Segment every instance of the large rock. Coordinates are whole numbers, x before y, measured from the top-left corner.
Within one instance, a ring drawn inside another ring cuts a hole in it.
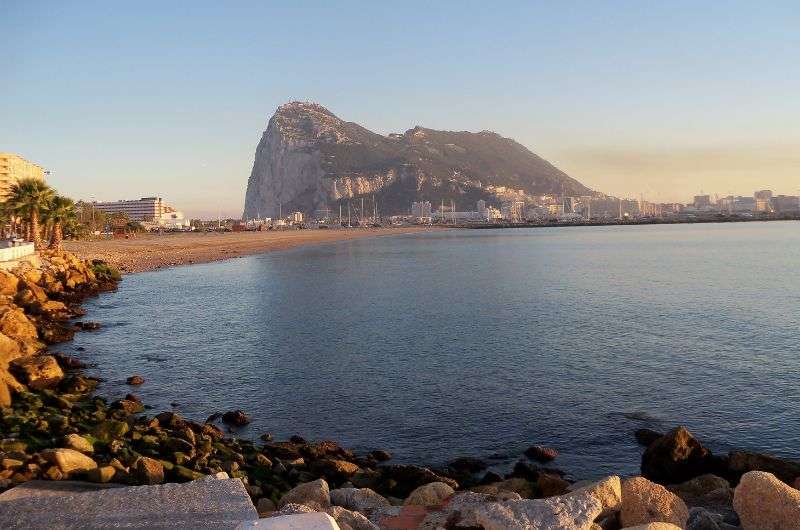
[[[73,450],[78,451],[82,453],[92,453],[94,449],[92,443],[84,437],[78,434],[73,433],[65,436],[64,443],[65,447],[69,448]]]
[[[301,484],[297,486],[285,494],[279,501],[278,506],[280,509],[289,504],[299,504],[307,506],[317,511],[323,511],[331,506],[330,491],[327,482],[323,479],[319,479],[314,481]]]
[[[401,497],[405,497],[418,487],[433,482],[442,482],[448,485],[454,489],[458,489],[458,483],[454,480],[437,474],[427,468],[411,465],[393,464],[395,465],[385,465],[378,468],[381,472],[381,476],[384,481],[394,481],[395,486],[392,488],[391,495]]]
[[[362,514],[339,506],[331,506],[325,512],[332,517],[341,528],[349,527],[353,530],[379,530],[379,527],[373,523],[366,517]]]
[[[739,516],[743,530],[795,530],[800,527],[800,492],[784,483],[771,473],[759,471],[751,471],[743,475],[734,493],[734,508]]]
[[[684,482],[696,476],[711,472],[713,466],[711,453],[696,440],[685,427],[677,427],[649,445],[642,456],[641,470],[643,476],[655,482],[663,484],[672,484]]]
[[[245,197],[244,218],[277,217],[281,209],[285,212],[299,210],[309,214],[355,197],[374,194],[383,214],[406,212],[410,203],[416,200],[429,200],[435,204],[452,196],[454,185],[459,191],[461,200],[472,205],[481,198],[499,202],[501,198],[490,186],[504,187],[522,191],[521,195],[538,195],[550,193],[584,195],[591,191],[518,143],[486,131],[478,133],[438,131],[417,127],[402,134],[386,136],[372,132],[356,124],[343,121],[325,108],[315,103],[293,102],[280,106],[271,119],[257,147]]]
[[[697,507],[702,508],[719,517],[720,520],[729,523],[736,523],[736,517],[732,507],[733,491],[726,479],[713,475],[702,475],[684,483],[666,487],[680,497],[689,508]]]
[[[415,505],[431,507],[440,505],[454,493],[454,489],[447,484],[440,482],[433,482],[419,487],[412,491],[404,502],[404,505]]]
[[[0,332],[0,369],[4,369],[8,367],[9,363],[23,354],[20,344],[15,340]]]
[[[55,386],[64,378],[64,374],[57,361],[53,356],[45,355],[46,356],[26,357],[15,359],[10,365],[14,373],[18,374],[27,386],[36,390],[40,390]]]
[[[551,529],[568,530],[590,530],[593,523],[603,510],[600,502],[592,496],[584,493],[535,500],[527,499],[494,503],[488,503],[476,508],[474,513],[476,522],[486,530],[547,530]]]
[[[586,485],[572,491],[569,495],[578,495],[587,494],[598,500],[601,504],[602,510],[600,517],[606,517],[620,510],[622,502],[621,481],[618,476],[610,476]]]
[[[141,484],[150,485],[160,484],[164,482],[164,466],[160,461],[147,457],[138,457],[131,468],[131,475],[135,481]]]
[[[360,470],[359,466],[345,460],[324,458],[313,462],[310,467],[313,472],[323,476],[334,483],[338,484],[348,480],[356,473]]]
[[[67,448],[44,450],[41,454],[45,460],[57,466],[62,473],[66,476],[78,473],[84,473],[97,468],[97,463],[91,458],[76,450]]]
[[[730,453],[728,461],[729,468],[736,476],[752,471],[762,471],[771,473],[784,482],[791,485],[798,478],[800,478],[800,462],[774,457],[770,455],[740,451],[735,451]]]
[[[663,487],[642,477],[635,477],[622,481],[621,491],[622,495],[621,520],[623,527],[632,526],[656,522],[668,522],[684,528],[688,518],[688,508],[680,498]]]
[[[373,490],[368,488],[342,488],[329,491],[332,504],[343,507],[349,510],[357,511],[368,515],[379,510],[391,506],[388,500]]]
[[[0,295],[7,296],[13,296],[17,293],[19,281],[19,278],[15,275],[9,272],[4,270],[0,270]]]
[[[15,308],[7,307],[4,309],[0,308],[0,332],[9,337],[21,341],[28,341],[30,342],[37,341],[38,333],[35,325],[28,318],[20,308]]]

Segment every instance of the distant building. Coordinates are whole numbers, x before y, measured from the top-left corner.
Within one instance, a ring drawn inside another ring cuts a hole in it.
[[[411,206],[411,217],[418,219],[430,219],[432,216],[432,205],[428,200],[423,202],[413,202]]]
[[[772,210],[777,213],[797,213],[800,209],[800,198],[796,196],[779,195],[772,198],[771,202]]]
[[[168,205],[159,197],[145,197],[137,200],[122,200],[110,202],[96,202],[92,203],[93,207],[108,214],[121,213],[126,215],[130,220],[155,222],[162,218],[165,214],[176,212],[176,209]]]
[[[710,195],[697,195],[699,196],[694,196],[693,205],[694,208],[699,210],[706,209],[711,209],[711,199]]]
[[[290,221],[293,223],[302,223],[304,219],[304,215],[303,213],[299,211],[294,211],[290,216]]]
[[[769,190],[754,191],[755,209],[756,212],[773,212],[772,204],[773,192]]]
[[[44,181],[46,172],[42,167],[26,160],[18,155],[11,153],[0,153],[0,202],[4,202],[7,200],[11,187],[21,179],[26,178],[35,178]]]

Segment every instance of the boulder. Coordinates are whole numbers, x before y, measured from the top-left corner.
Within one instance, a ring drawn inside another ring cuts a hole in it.
[[[42,451],[40,454],[46,461],[57,466],[60,471],[66,476],[72,474],[83,473],[93,469],[98,468],[96,462],[91,458],[76,450],[67,448],[59,448]]]
[[[367,455],[378,462],[384,462],[389,460],[392,458],[392,454],[387,451],[383,450],[373,450]]]
[[[609,516],[619,511],[621,507],[622,502],[621,479],[617,476],[609,476],[598,481],[587,484],[579,488],[573,490],[567,495],[576,494],[587,494],[598,500],[602,507],[600,518]]]
[[[323,479],[318,479],[314,481],[301,484],[292,489],[283,496],[278,503],[278,507],[282,509],[289,504],[299,504],[307,506],[317,511],[323,511],[331,506],[330,491],[327,482]]]
[[[433,482],[442,482],[447,484],[455,490],[458,488],[458,483],[454,480],[437,474],[427,468],[413,465],[392,464],[382,466],[378,468],[384,481],[394,481],[395,487],[391,488],[391,495],[405,497],[418,487],[425,484]]]
[[[774,457],[770,455],[740,451],[735,451],[730,453],[728,461],[728,467],[737,477],[751,471],[764,471],[772,474],[787,484],[793,484],[796,479],[800,477],[800,462]]]
[[[459,473],[465,473],[472,474],[480,472],[487,468],[487,464],[482,460],[472,457],[460,457],[450,462],[447,466],[449,470]]]
[[[247,414],[240,410],[236,410],[225,412],[222,416],[222,421],[227,424],[237,426],[243,426],[249,424],[251,420]]]
[[[663,436],[663,434],[648,428],[639,428],[634,433],[637,443],[643,446],[647,447],[657,440]]]
[[[134,375],[129,377],[128,377],[126,381],[126,384],[131,385],[140,385],[144,383],[144,378],[138,375]]]
[[[586,494],[572,494],[548,499],[528,499],[500,502],[491,502],[475,508],[474,514],[477,524],[485,530],[528,530],[535,529],[588,530],[602,511],[601,503],[590,495]]]
[[[733,492],[727,480],[714,475],[702,475],[684,483],[666,487],[680,497],[689,508],[700,507],[705,509],[726,522],[736,522],[736,517],[732,507]]]
[[[694,507],[689,509],[689,515],[686,528],[688,530],[722,530],[724,523],[723,516],[698,507]]]
[[[103,443],[108,443],[121,438],[128,432],[130,427],[126,422],[114,420],[106,420],[95,426],[93,430],[93,436]]]
[[[0,369],[4,369],[7,368],[9,363],[15,359],[23,355],[23,351],[18,342],[2,333],[0,333]]]
[[[6,408],[11,407],[12,401],[11,391],[8,385],[4,380],[0,379],[0,408]]]
[[[78,434],[73,433],[65,436],[64,441],[64,446],[66,447],[82,453],[91,453],[94,451],[93,444],[88,440],[84,437]]]
[[[136,459],[131,469],[131,475],[137,483],[147,485],[160,484],[164,482],[164,467],[161,462],[152,458],[142,456]]]
[[[373,523],[362,514],[339,506],[331,506],[325,512],[332,517],[341,528],[349,527],[353,530],[379,530],[379,527]]]
[[[536,483],[538,495],[542,497],[551,497],[561,495],[566,493],[570,483],[559,476],[548,473],[540,473]]]
[[[710,451],[704,447],[683,427],[677,427],[648,446],[643,455],[641,465],[642,475],[650,480],[663,484],[674,484],[684,482],[695,477],[712,471],[713,465]]]
[[[668,522],[684,528],[688,517],[688,509],[685,504],[680,498],[663,487],[642,477],[635,477],[622,481],[621,492],[622,503],[621,510],[621,522],[623,527],[658,522]]]
[[[10,365],[13,372],[17,374],[31,389],[40,390],[55,386],[64,378],[64,374],[55,358],[48,355],[15,359]]]
[[[447,484],[440,482],[434,482],[420,486],[411,492],[404,502],[404,505],[415,505],[431,507],[437,506],[441,504],[454,493],[454,489]]]
[[[87,473],[87,479],[92,482],[99,483],[107,483],[111,481],[114,477],[117,471],[116,468],[110,465],[104,465],[91,470]]]
[[[540,445],[534,445],[525,450],[524,454],[529,458],[541,462],[548,462],[554,460],[558,455],[558,451],[552,448]]]
[[[313,472],[323,476],[327,479],[335,483],[341,483],[346,481],[360,470],[359,466],[353,463],[343,460],[327,458],[315,461],[311,464],[310,468]]]
[[[19,282],[19,278],[15,275],[9,272],[4,270],[0,270],[0,295],[9,296],[13,296],[17,293]]]
[[[788,530],[797,528],[800,521],[800,492],[784,483],[771,473],[760,471],[751,471],[744,474],[734,493],[734,507],[740,519],[743,530]]]
[[[368,488],[342,488],[330,490],[330,499],[332,504],[351,510],[369,515],[384,508],[387,508],[392,505],[382,496],[373,490]]]
[[[35,325],[28,318],[20,308],[12,308],[8,307],[0,316],[0,332],[9,337],[21,341],[38,341],[38,333]]]
[[[490,484],[471,488],[471,491],[481,493],[492,495],[496,495],[503,491],[516,493],[523,498],[533,498],[535,493],[533,484],[528,480],[521,478],[511,478],[506,480]]]

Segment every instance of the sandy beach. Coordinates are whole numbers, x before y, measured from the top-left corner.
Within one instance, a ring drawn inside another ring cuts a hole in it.
[[[134,273],[174,266],[215,261],[278,250],[283,250],[309,244],[323,243],[369,237],[378,237],[435,230],[440,229],[420,226],[386,228],[313,230],[297,230],[253,232],[139,234],[128,239],[105,239],[86,241],[65,241],[65,249],[84,259],[102,259],[116,266],[124,273]]]

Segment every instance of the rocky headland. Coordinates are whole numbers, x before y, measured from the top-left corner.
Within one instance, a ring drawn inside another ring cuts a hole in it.
[[[243,216],[247,218],[272,217],[298,210],[309,215],[329,209],[336,210],[356,198],[366,198],[365,212],[360,212],[360,205],[353,201],[354,215],[371,217],[377,208],[382,215],[407,214],[413,201],[449,202],[455,198],[458,208],[474,209],[476,201],[483,199],[494,203],[531,199],[536,195],[549,194],[580,196],[592,193],[590,189],[515,141],[492,132],[442,131],[417,126],[400,134],[381,135],[352,122],[343,120],[321,105],[310,102],[290,102],[279,107],[269,121],[257,147],[251,174],[248,181]]]
[[[640,477],[609,476],[598,480],[573,482],[557,469],[558,451],[533,444],[506,476],[498,475],[477,457],[461,457],[440,469],[393,463],[390,454],[381,450],[359,455],[331,441],[309,441],[296,436],[279,442],[264,434],[259,441],[237,438],[237,429],[251,421],[247,412],[234,410],[198,422],[170,412],[152,414],[135,394],[137,386],[148,382],[132,373],[128,381],[131,392],[124,396],[102,397],[95,392],[100,380],[89,375],[80,359],[57,353],[54,348],[80,331],[90,332],[101,324],[82,320],[81,300],[116,287],[120,274],[103,261],[83,261],[70,253],[41,253],[41,266],[23,266],[0,274],[0,492],[31,480],[78,480],[101,484],[147,485],[192,481],[212,475],[239,478],[262,517],[324,511],[343,529],[552,529],[747,530],[800,528],[800,463],[738,450],[724,455],[714,454],[682,426],[665,433],[643,430],[632,433],[644,447]]]

